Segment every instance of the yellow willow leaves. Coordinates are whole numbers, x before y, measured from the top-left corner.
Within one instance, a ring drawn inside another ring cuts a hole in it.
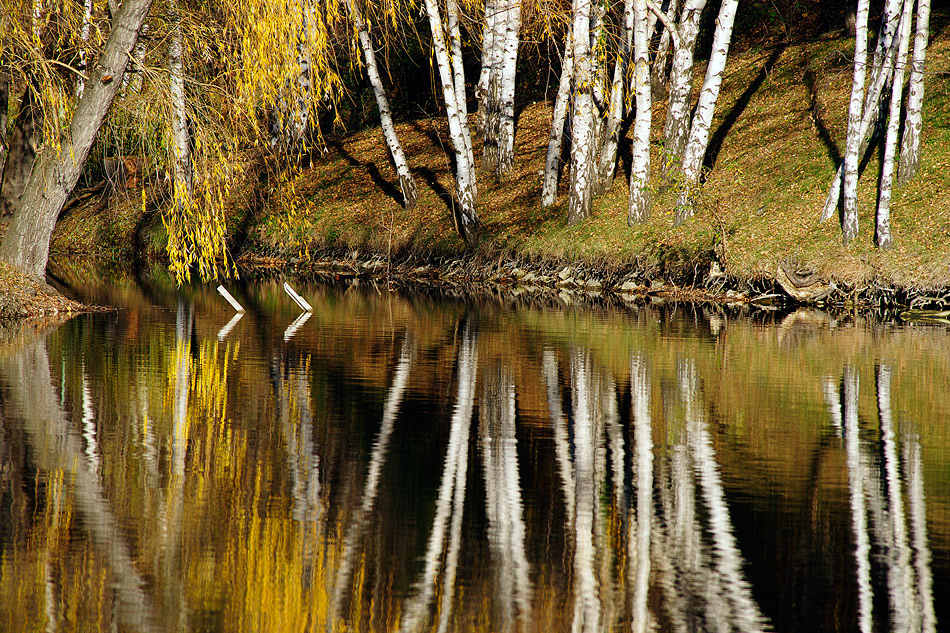
[[[244,103],[250,117],[255,117],[259,108],[273,109],[278,116],[289,117],[287,104],[308,104],[313,111],[323,100],[334,100],[343,90],[343,84],[335,69],[330,25],[340,17],[340,8],[337,0],[237,0],[225,7],[237,38],[230,52],[232,56],[231,67],[236,68],[235,79],[237,91]],[[309,64],[309,90],[301,81],[301,62]]]

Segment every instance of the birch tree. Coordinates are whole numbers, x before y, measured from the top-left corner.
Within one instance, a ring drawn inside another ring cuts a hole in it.
[[[710,58],[708,62],[705,78],[693,116],[689,135],[683,155],[682,173],[686,186],[681,193],[677,207],[677,217],[681,220],[693,213],[690,199],[692,186],[698,183],[703,160],[708,144],[713,115],[721,86],[729,49],[739,0],[724,0],[718,13]]]
[[[875,124],[880,113],[880,103],[882,95],[892,76],[897,45],[896,36],[902,0],[887,0],[884,10],[880,32],[875,49],[871,69],[871,79],[864,101],[861,123],[858,133],[859,145],[858,156],[863,155],[871,136]],[[844,164],[842,163],[838,168],[826,199],[820,221],[826,221],[831,217],[838,206],[842,191]],[[858,234],[855,228],[854,235]]]
[[[478,88],[479,96],[479,116],[484,135],[483,158],[482,167],[495,173],[496,179],[501,180],[512,168],[514,161],[515,121],[515,92],[517,57],[520,40],[521,18],[521,0],[488,0],[485,10],[485,31],[481,71]]]
[[[574,72],[574,61],[573,30],[570,29],[565,38],[564,52],[558,86],[553,109],[551,126],[543,176],[541,202],[542,206],[549,207],[555,204],[560,167],[560,163],[565,125],[569,106]]]
[[[116,16],[107,42],[99,59],[89,73],[89,80],[67,129],[56,141],[59,151],[51,145],[35,164],[20,205],[0,245],[0,259],[35,277],[42,277],[47,263],[53,227],[70,192],[74,188],[97,133],[117,91],[140,29],[151,6],[151,0],[125,0]]]
[[[344,5],[357,35],[357,39],[363,58],[364,65],[374,93],[380,117],[380,124],[386,144],[398,175],[404,208],[414,208],[418,195],[417,186],[409,168],[409,164],[397,135],[391,113],[390,103],[381,79],[370,34],[362,17],[358,0],[344,0]]]
[[[444,22],[437,0],[425,0],[425,7],[432,35],[434,54],[439,73],[451,141],[455,157],[455,172],[456,206],[453,210],[453,221],[460,236],[467,242],[471,242],[479,231],[481,223],[476,210],[477,192],[471,137],[467,119],[467,108],[465,98],[464,72],[462,65],[457,3],[453,0],[446,0],[446,18]],[[448,47],[451,43],[451,57]]]
[[[652,106],[651,81],[649,59],[647,21],[647,9],[645,0],[636,0],[634,4],[634,65],[633,91],[636,95],[636,112],[633,130],[632,164],[631,171],[627,223],[631,225],[645,221],[649,215],[652,205],[652,197],[649,189],[650,175],[650,141]]]
[[[875,235],[878,248],[889,249],[894,241],[890,229],[890,206],[895,165],[903,88],[904,72],[909,44],[911,13],[914,0],[904,0],[898,36],[898,49],[888,109],[888,124],[886,129],[876,217],[876,228]]]
[[[663,172],[668,173],[672,165],[680,164],[688,137],[690,121],[690,99],[692,91],[693,60],[701,15],[707,0],[685,0],[677,28],[679,44],[675,49],[670,73],[669,94],[664,132],[664,141],[665,155],[663,163]]]
[[[625,81],[630,61],[630,49],[634,34],[635,13],[633,0],[625,0],[623,6],[623,26],[618,38],[619,44],[612,79],[610,85],[610,95],[607,107],[607,116],[603,126],[603,131],[599,146],[599,155],[597,159],[595,192],[598,196],[610,188],[614,178],[621,123],[624,112],[624,104],[626,93]],[[648,32],[648,27],[644,26],[644,33]],[[637,107],[641,105],[638,100]]]
[[[181,17],[177,0],[169,0],[169,16],[172,23],[168,51],[169,75],[169,85],[171,100],[171,133],[172,137],[174,188],[173,196],[176,206],[180,208],[190,206],[193,195],[193,185],[190,146],[191,141],[188,128],[187,109],[184,78],[183,43]]]
[[[919,159],[920,143],[920,135],[922,123],[922,107],[924,96],[924,73],[929,34],[930,0],[917,0],[916,29],[909,85],[903,136],[902,135],[897,181],[898,185],[904,184],[910,180],[916,172]]]
[[[575,77],[574,112],[572,130],[570,189],[567,220],[569,224],[574,224],[588,217],[592,211],[594,166],[594,99],[593,92],[596,79],[594,75],[594,61],[591,43],[591,28],[593,24],[593,9],[591,0],[573,0],[573,35],[572,42],[575,67]]]
[[[842,227],[845,243],[851,240],[857,233],[858,224],[857,217],[857,190],[860,143],[860,130],[862,119],[866,79],[867,53],[867,36],[869,5],[869,0],[859,0],[855,17],[855,38],[854,71],[848,118],[848,129],[844,159],[843,204],[843,218]]]

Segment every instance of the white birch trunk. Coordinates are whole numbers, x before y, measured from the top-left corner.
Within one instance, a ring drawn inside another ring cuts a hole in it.
[[[922,125],[922,108],[924,96],[924,76],[926,53],[929,37],[930,0],[918,0],[913,55],[908,90],[909,94],[907,102],[903,136],[902,135],[897,181],[898,185],[904,184],[912,178],[916,171],[919,159],[921,129]]]
[[[517,60],[520,41],[521,17],[521,0],[509,0],[505,20],[505,35],[500,78],[498,127],[496,136],[497,140],[497,164],[495,168],[495,175],[498,180],[511,171],[514,163],[515,131],[515,95]]]
[[[885,9],[882,27],[874,53],[870,84],[864,100],[863,115],[860,131],[861,142],[859,152],[859,156],[863,153],[871,137],[874,125],[880,113],[880,100],[886,86],[892,77],[894,60],[896,56],[897,41],[894,37],[899,20],[901,0],[888,0]],[[838,168],[824,205],[820,221],[825,221],[832,217],[840,199],[842,188],[844,167],[843,162]]]
[[[633,90],[636,95],[636,112],[633,130],[632,163],[630,181],[627,223],[631,225],[644,222],[649,216],[652,205],[652,196],[649,189],[650,179],[650,137],[652,118],[652,100],[649,55],[649,38],[646,1],[636,0],[634,6],[634,65]]]
[[[171,0],[169,6],[172,24],[168,53],[169,61],[171,105],[171,124],[174,158],[174,198],[179,209],[190,205],[193,193],[192,170],[190,152],[190,136],[188,128],[183,63],[183,46],[180,14],[177,0]]]
[[[545,207],[549,207],[555,204],[560,166],[560,159],[565,125],[574,73],[573,33],[571,29],[565,39],[565,52],[556,96],[553,110],[551,127],[542,184],[541,204]]]
[[[682,172],[688,187],[680,194],[677,212],[680,219],[687,215],[692,215],[692,209],[689,203],[689,184],[698,183],[703,159],[707,148],[712,120],[721,85],[728,54],[738,4],[738,0],[724,0],[718,14],[711,53],[703,85],[693,118],[689,136],[683,156]]]
[[[846,245],[858,233],[857,189],[861,139],[860,129],[862,120],[866,78],[869,0],[859,0],[855,17],[855,38],[854,71],[848,118],[848,128],[844,160],[843,220],[842,225],[843,239]]]
[[[478,109],[477,128],[479,133],[485,134],[488,102],[489,85],[498,63],[499,57],[499,39],[496,33],[497,23],[502,5],[502,0],[486,0],[483,22],[482,35],[482,49],[480,73],[475,88],[476,97],[478,102]]]
[[[489,0],[485,10],[485,31],[481,69],[476,91],[478,102],[478,126],[484,137],[482,164],[484,169],[493,171],[497,167],[498,155],[499,106],[501,68],[504,55],[507,8],[508,0]]]
[[[634,17],[633,0],[624,0],[624,20],[622,45],[618,53],[611,82],[610,96],[607,119],[605,123],[603,137],[597,165],[596,194],[602,194],[611,187],[614,178],[621,121],[624,113],[624,81],[630,61],[630,50],[633,38],[634,26]]]
[[[668,57],[673,34],[669,28],[663,28],[658,45],[657,51],[653,61],[652,78],[652,82],[654,89],[659,89],[659,87],[666,85],[668,77],[667,73]],[[666,12],[667,16],[672,20],[676,21],[681,0],[670,0]]]
[[[141,93],[144,82],[142,67],[144,60],[146,48],[146,43],[148,39],[149,25],[145,23],[142,28],[131,60],[132,64],[123,78],[123,83],[130,83],[133,92],[137,93]],[[131,76],[131,80],[127,79]]]
[[[667,173],[675,164],[680,167],[689,132],[690,120],[690,103],[692,91],[693,59],[701,14],[706,4],[706,0],[686,0],[679,21],[679,34],[680,46],[674,52],[669,83],[670,87],[664,133],[666,155],[662,166],[663,172]]]
[[[418,195],[417,186],[409,168],[409,163],[398,138],[392,118],[390,104],[377,65],[371,37],[365,23],[362,18],[357,0],[345,0],[345,7],[356,30],[368,77],[373,89],[380,117],[380,126],[396,170],[405,208],[414,208]]]
[[[84,74],[86,73],[88,52],[86,48],[88,44],[90,35],[93,4],[92,0],[84,0],[83,7],[83,17],[81,29],[81,39],[83,43],[79,51],[79,65],[78,69],[80,72],[76,84],[76,93],[77,99],[81,98],[85,87],[84,78]]]
[[[574,224],[588,217],[592,210],[594,163],[594,103],[593,90],[596,79],[593,73],[594,63],[590,41],[591,28],[593,25],[592,0],[573,0],[573,46],[575,65],[575,85],[571,156],[570,189],[567,220],[569,224]]]
[[[453,209],[453,222],[462,239],[469,243],[479,231],[480,223],[476,210],[477,193],[471,142],[466,115],[464,91],[459,94],[457,89],[455,64],[450,60],[445,35],[445,28],[436,0],[425,0],[425,5],[432,35],[436,61],[438,67],[448,122],[450,136],[456,161],[456,199],[458,206]],[[454,2],[449,2],[449,12],[457,8]],[[457,71],[461,72],[461,60],[459,54]],[[457,15],[454,20],[455,32],[458,32]],[[462,85],[464,90],[464,80],[459,80]]]
[[[909,45],[911,17],[914,0],[904,0],[898,36],[898,50],[896,59],[889,106],[888,123],[885,138],[876,220],[876,242],[879,249],[888,249],[894,244],[890,226],[890,208],[900,122],[900,115],[903,92],[904,72]]]

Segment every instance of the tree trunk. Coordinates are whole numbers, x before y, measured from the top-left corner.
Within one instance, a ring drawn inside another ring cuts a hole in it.
[[[604,126],[603,139],[598,157],[595,188],[595,194],[600,195],[610,188],[614,177],[621,122],[624,112],[625,80],[630,61],[630,49],[634,34],[634,0],[624,0],[624,21],[622,43],[618,52],[611,84],[610,96],[607,119]]]
[[[362,51],[368,77],[373,88],[380,116],[380,125],[388,148],[396,169],[405,208],[414,208],[418,195],[416,184],[409,168],[409,164],[397,135],[391,114],[390,104],[381,80],[370,35],[360,13],[360,7],[355,0],[345,0],[345,7],[357,31],[359,45]]]
[[[78,104],[61,150],[57,152],[51,147],[37,161],[23,196],[22,202],[0,246],[0,259],[35,277],[42,277],[47,263],[52,230],[65,201],[78,179],[93,142],[118,89],[138,34],[151,5],[151,0],[124,0],[100,59],[91,70],[83,97]]]
[[[899,19],[901,0],[888,0],[879,37],[874,56],[875,63],[872,67],[872,78],[864,101],[863,116],[860,131],[861,144],[858,154],[862,156],[873,133],[873,127],[881,112],[880,101],[886,85],[892,78],[897,43],[894,37]],[[842,188],[844,166],[843,162],[838,168],[824,205],[820,221],[826,221],[833,215],[840,199]]]
[[[88,51],[85,49],[89,42],[93,4],[92,0],[84,0],[83,7],[83,17],[81,31],[81,39],[83,43],[79,51],[79,61],[78,70],[82,73],[78,76],[76,84],[76,93],[77,99],[81,98],[84,90],[84,83],[83,74],[86,73],[88,60],[87,61]]]
[[[23,194],[33,169],[34,163],[41,144],[44,123],[43,110],[37,102],[33,86],[27,86],[20,103],[19,110],[9,137],[6,160],[3,164],[2,181],[0,181],[0,216],[14,214],[20,207]]]
[[[456,76],[461,70],[461,58],[457,57],[458,69],[454,68],[449,58],[445,35],[446,28],[435,0],[424,0],[432,36],[436,61],[439,72],[451,140],[456,161],[456,197],[458,206],[453,209],[453,220],[456,228],[463,240],[470,242],[478,232],[480,224],[476,209],[477,192],[470,135],[466,116],[464,91],[460,95],[456,89]],[[449,25],[454,24],[456,34],[458,31],[457,14],[449,19]],[[458,9],[453,1],[447,6],[449,14]],[[464,79],[460,83],[464,90]]]
[[[636,95],[636,112],[633,133],[632,162],[627,223],[631,225],[644,222],[649,216],[652,205],[652,197],[649,189],[650,177],[650,140],[652,109],[652,100],[649,55],[649,36],[646,4],[644,0],[634,0],[634,65],[633,91]]]
[[[876,216],[876,242],[879,249],[888,249],[894,244],[890,228],[890,207],[897,149],[905,66],[908,53],[911,19],[914,0],[904,0],[898,38],[898,51],[895,64],[889,107],[888,122],[885,139],[879,190],[878,206]]]
[[[569,104],[574,72],[573,33],[570,29],[565,40],[565,52],[559,82],[553,110],[551,127],[543,177],[541,203],[543,207],[549,207],[555,204],[560,166],[560,159],[565,125]]]
[[[190,137],[187,118],[187,104],[185,92],[183,60],[183,46],[180,14],[177,0],[170,0],[169,5],[170,20],[172,25],[168,51],[170,79],[171,111],[171,128],[173,143],[174,165],[174,190],[173,197],[179,209],[189,207],[193,196],[193,178],[190,149]]]
[[[499,39],[497,30],[502,6],[501,0],[486,0],[483,23],[482,38],[482,51],[480,73],[475,89],[478,106],[477,128],[479,133],[484,134],[487,126],[488,107],[490,83],[498,64],[500,57]]]
[[[922,107],[924,96],[924,72],[929,33],[930,0],[918,0],[913,56],[908,90],[909,94],[906,107],[904,130],[901,142],[900,159],[896,184],[901,185],[909,181],[917,170],[920,146],[920,134],[922,123]]]
[[[668,55],[672,39],[672,34],[669,28],[663,28],[661,34],[656,54],[653,62],[652,77],[652,82],[654,89],[658,89],[662,86],[666,86],[668,77],[667,73]],[[666,12],[671,20],[676,20],[681,0],[670,0]]]
[[[498,180],[511,171],[514,161],[515,133],[515,95],[517,60],[520,41],[521,17],[521,0],[508,0],[505,23],[505,36],[499,85],[498,126],[496,137],[498,150],[495,174]]]
[[[867,56],[867,40],[869,0],[859,0],[855,17],[855,49],[853,82],[849,106],[848,127],[844,160],[843,220],[842,225],[843,240],[845,245],[858,234],[857,189],[861,139],[860,129],[863,116],[863,107],[865,92]]]
[[[596,79],[593,73],[593,58],[591,46],[592,8],[592,0],[573,0],[573,45],[575,64],[575,86],[571,157],[570,190],[567,220],[569,224],[574,224],[588,217],[592,210],[594,163],[594,109],[593,86]]]
[[[0,58],[0,176],[2,176],[3,169],[8,148],[6,143],[8,124],[9,90],[10,88],[10,78],[8,73],[5,68],[4,59]],[[0,215],[3,214],[2,200],[0,200]],[[2,179],[0,179],[0,187],[2,187]]]
[[[680,47],[674,51],[669,85],[670,89],[664,133],[665,145],[665,156],[662,167],[664,175],[674,165],[680,166],[688,137],[690,122],[690,104],[692,89],[693,59],[701,14],[706,4],[706,0],[686,0],[679,21],[679,31]]]
[[[703,159],[707,148],[712,120],[721,85],[728,54],[738,4],[738,0],[723,0],[717,19],[711,54],[707,67],[706,75],[693,118],[689,136],[683,158],[683,175],[688,185],[698,183]],[[692,209],[688,201],[688,188],[681,193],[677,212],[680,219],[684,219],[684,215],[692,215]]]

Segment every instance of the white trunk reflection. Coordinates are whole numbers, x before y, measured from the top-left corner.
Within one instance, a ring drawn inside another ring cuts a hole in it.
[[[403,344],[395,375],[384,407],[380,430],[373,447],[360,504],[354,513],[346,530],[340,568],[337,573],[333,586],[333,596],[328,627],[334,625],[341,616],[342,605],[350,588],[352,573],[358,557],[358,544],[365,533],[368,519],[375,505],[379,486],[380,475],[385,461],[394,424],[408,380],[412,364],[413,346],[408,336]]]
[[[45,337],[37,336],[15,353],[0,359],[0,375],[7,384],[6,417],[16,416],[24,428],[37,468],[51,476],[61,472],[71,476],[75,505],[82,518],[81,525],[100,551],[116,578],[122,580],[113,584],[119,619],[133,630],[148,631],[156,630],[157,618],[151,601],[146,592],[146,582],[133,563],[133,554],[119,521],[111,509],[108,497],[97,475],[82,465],[85,461],[82,439],[69,424],[54,392]]]
[[[444,596],[449,596],[443,601],[440,622],[440,630],[446,626],[451,600],[454,596],[454,577],[457,561],[461,523],[461,516],[463,512],[470,428],[473,409],[477,369],[477,336],[467,325],[462,337],[458,360],[458,391],[452,418],[449,441],[436,503],[436,512],[425,556],[425,566],[422,576],[404,610],[405,615],[400,630],[404,632],[417,631],[424,627],[436,588],[450,517],[452,530],[446,565],[446,571],[441,588]]]
[[[632,356],[630,369],[634,435],[634,465],[636,492],[636,519],[629,522],[631,526],[628,544],[633,589],[631,616],[633,633],[646,633],[650,623],[647,605],[651,564],[650,549],[652,536],[653,508],[653,457],[652,424],[650,409],[650,383],[645,360],[638,356]]]
[[[859,374],[852,366],[844,369],[842,400],[834,390],[825,389],[833,424],[843,418],[845,447],[854,537],[858,600],[858,627],[864,633],[873,630],[873,608],[872,577],[878,564],[882,565],[886,580],[892,630],[902,632],[935,630],[930,554],[926,534],[926,514],[921,469],[919,440],[915,434],[907,433],[903,438],[903,477],[899,457],[898,437],[895,431],[891,401],[893,370],[887,363],[877,368],[876,390],[881,439],[879,454],[872,443],[860,440],[859,401]],[[881,557],[872,559],[871,534]]]
[[[488,538],[492,555],[495,579],[495,601],[503,623],[500,630],[509,631],[525,627],[530,612],[531,592],[530,568],[525,549],[526,530],[522,514],[523,510],[522,496],[519,478],[516,431],[516,401],[515,388],[509,371],[501,365],[485,373],[483,392],[479,413],[479,438],[486,489],[486,513],[489,522]]]

